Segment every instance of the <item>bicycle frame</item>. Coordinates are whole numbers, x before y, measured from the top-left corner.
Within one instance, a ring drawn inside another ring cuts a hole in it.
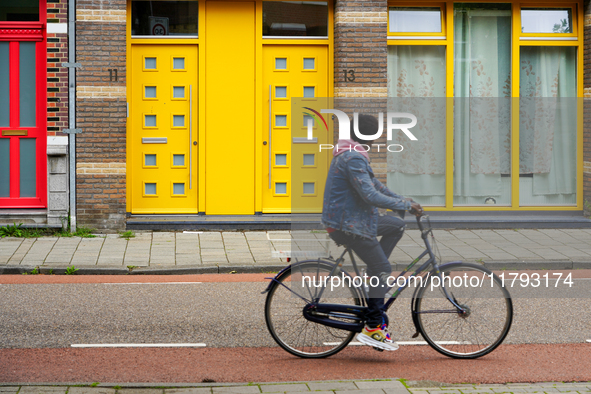
[[[436,258],[428,239],[429,233],[433,237],[432,229],[428,215],[422,215],[416,217],[418,227],[421,232],[421,236],[427,248],[405,268],[396,278],[394,283],[398,283],[398,278],[403,277],[422,259],[428,254],[430,258],[418,268],[414,272],[411,276],[416,276],[426,271],[429,266],[434,266],[427,275],[427,279],[434,269],[436,275],[440,278],[440,283],[444,283],[441,275],[440,266],[437,262]],[[342,265],[345,255],[348,253],[353,265],[356,275],[361,276],[351,249],[347,247],[336,261],[336,266],[331,272],[329,276],[333,276]],[[465,309],[460,306],[449,294],[446,288],[441,286],[445,296],[456,309],[454,310],[443,310],[433,311],[433,313],[464,313]],[[405,284],[397,288],[390,297],[383,307],[386,312],[396,300],[399,295],[409,286],[405,280]],[[369,295],[363,285],[361,289],[365,299],[369,299]],[[423,227],[422,218],[426,219],[429,224],[427,228]],[[322,298],[323,288],[318,295],[318,299]],[[396,286],[389,286],[389,290],[393,289]]]

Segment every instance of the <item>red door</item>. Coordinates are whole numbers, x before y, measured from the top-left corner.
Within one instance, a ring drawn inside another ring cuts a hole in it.
[[[45,31],[44,20],[46,16],[44,0],[42,0],[39,11],[40,21],[28,22],[0,21],[0,208],[43,208],[47,206],[47,166],[46,149],[47,141],[46,118],[46,73],[47,67]]]

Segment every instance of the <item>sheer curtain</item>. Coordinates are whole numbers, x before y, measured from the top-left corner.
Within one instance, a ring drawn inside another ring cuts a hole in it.
[[[388,111],[413,113],[417,118],[417,125],[411,129],[418,141],[411,141],[401,132],[393,133],[393,138],[387,144],[401,144],[404,148],[403,152],[389,152],[387,156],[388,169],[387,178],[388,187],[400,194],[412,197],[423,205],[445,205],[445,199],[445,70],[445,48],[440,46],[388,46],[388,53]],[[407,123],[409,120],[401,120],[400,123]]]
[[[511,84],[511,6],[504,4],[488,5],[456,4],[454,10],[454,41],[455,45],[454,66],[454,205],[478,205],[488,203],[510,205],[510,145],[511,111],[510,106]]]
[[[576,148],[577,126],[576,49],[572,47],[521,47],[520,85],[520,186],[520,204],[527,205],[576,204]]]

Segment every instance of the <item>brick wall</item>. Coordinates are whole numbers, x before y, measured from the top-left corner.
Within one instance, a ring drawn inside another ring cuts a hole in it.
[[[76,43],[77,62],[83,66],[77,72],[77,128],[82,128],[82,133],[77,135],[76,175],[77,183],[77,215],[78,225],[92,227],[105,232],[109,232],[125,228],[125,200],[126,190],[125,177],[126,155],[126,27],[125,23],[126,7],[126,0],[77,0],[76,7],[77,32]],[[110,80],[109,69],[117,69],[118,81]]]
[[[47,128],[48,136],[65,135],[60,131],[68,127],[68,69],[60,65],[64,62],[68,62],[68,44],[67,33],[47,33]],[[67,23],[67,0],[47,0],[47,23]]]
[[[335,5],[334,63],[335,87],[335,98],[372,98],[370,107],[360,111],[366,113],[373,113],[377,116],[377,112],[385,108],[388,84],[387,77],[387,1],[378,0],[360,1],[352,0],[348,1],[337,1]],[[372,167],[377,178],[385,184],[386,180],[386,152],[379,153],[372,149],[370,156],[372,163]],[[354,82],[345,78],[345,70],[353,70],[355,78]],[[385,132],[382,137],[374,143],[386,144]],[[338,140],[338,131],[336,126],[334,140]]]
[[[585,0],[585,7],[584,34],[584,93],[585,97],[584,102],[584,137],[583,148],[584,152],[583,156],[584,166],[583,181],[584,195],[583,197],[585,202],[584,207],[586,215],[591,215],[591,109],[588,107],[591,107],[591,9],[590,0]]]

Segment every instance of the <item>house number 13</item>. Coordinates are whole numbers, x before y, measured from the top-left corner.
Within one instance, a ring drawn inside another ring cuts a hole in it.
[[[348,70],[344,70],[344,77],[345,81],[347,81],[351,82],[355,81],[355,74],[354,70],[350,70],[352,69]]]

